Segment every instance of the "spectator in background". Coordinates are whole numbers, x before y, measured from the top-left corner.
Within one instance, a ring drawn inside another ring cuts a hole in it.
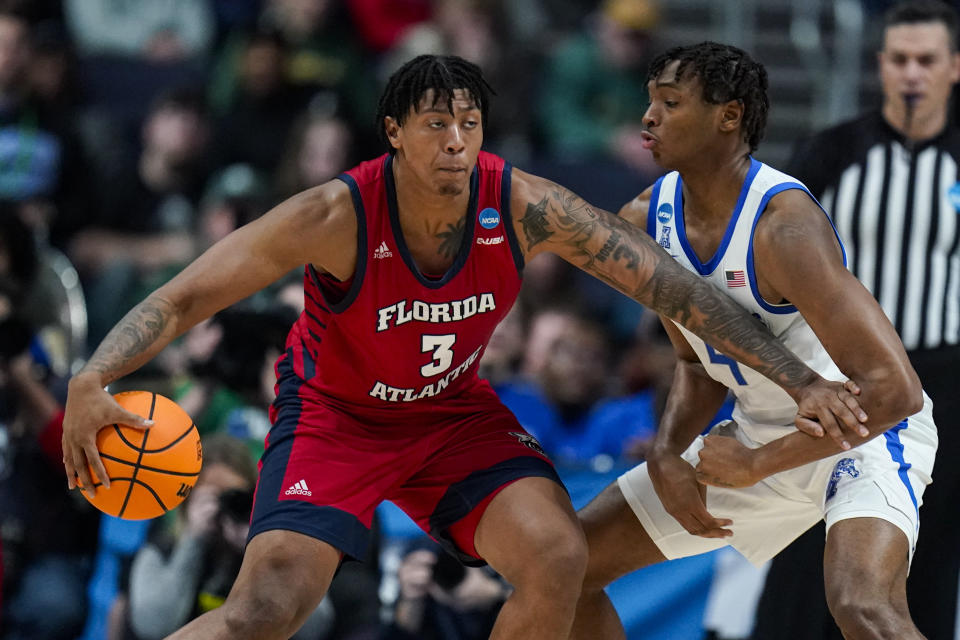
[[[432,18],[410,26],[400,34],[391,49],[385,53],[380,65],[380,76],[385,79],[405,61],[421,54],[456,55],[479,65],[500,94],[510,98],[491,117],[485,136],[489,150],[516,158],[530,156],[528,137],[532,126],[529,104],[532,99],[531,73],[535,65],[531,42],[519,42],[512,37],[513,33],[506,23],[509,13],[500,3],[487,0],[432,0]]]
[[[479,376],[488,381],[497,391],[503,386],[515,381],[520,372],[520,366],[523,359],[526,336],[524,312],[521,303],[517,302],[495,328],[488,344],[481,357],[479,368]]]
[[[612,159],[631,167],[647,179],[660,174],[649,151],[642,148],[640,114],[648,99],[644,71],[649,61],[651,33],[658,23],[659,13],[655,0],[604,0],[598,12],[593,15],[585,31],[572,36],[557,49],[546,64],[539,107],[540,130],[547,153],[566,161],[590,159]]]
[[[80,53],[85,56],[114,56],[164,64],[181,62],[204,57],[216,36],[214,17],[207,0],[126,0],[119,2],[112,0],[64,0],[65,16]]]
[[[821,132],[798,145],[787,171],[805,183],[831,216],[847,248],[849,268],[874,295],[898,332],[913,365],[933,403],[934,419],[938,426],[939,447],[931,485],[924,491],[921,512],[923,521],[907,583],[907,599],[918,629],[929,638],[954,638],[960,567],[960,510],[956,507],[960,488],[960,398],[956,381],[960,359],[960,192],[957,169],[960,158],[960,132],[949,116],[949,95],[960,77],[957,12],[945,1],[919,0],[896,5],[885,15],[882,47],[877,58],[884,99],[880,108]],[[801,638],[840,638],[823,603],[823,530],[820,526],[801,537],[774,560],[758,610],[756,638],[780,638],[785,619]]]
[[[222,605],[240,568],[252,504],[256,472],[253,460],[243,442],[225,433],[204,438],[204,465],[196,484],[183,505],[166,517],[155,520],[147,542],[133,557],[125,596],[121,596],[117,606],[126,612],[125,640],[159,640],[196,616]],[[322,640],[332,624],[333,611],[328,599],[324,600],[294,638],[298,640]]]
[[[353,132],[368,132],[375,115],[376,86],[366,64],[364,51],[347,16],[341,9],[341,4],[332,0],[266,0],[258,24],[260,30],[278,33],[288,47],[284,71],[287,84],[304,93],[307,101],[329,111],[343,114]],[[238,31],[227,36],[214,67],[212,92],[215,107],[222,109],[231,104],[240,82],[238,60],[243,54],[248,35]],[[362,144],[371,148],[376,141],[363,139]]]
[[[364,46],[378,55],[387,51],[395,45],[408,29],[431,18],[432,12],[432,0],[345,0]]]
[[[611,357],[610,346],[603,328],[570,311],[547,311],[533,321],[533,327],[544,327],[548,318],[550,326],[542,331],[555,337],[546,345],[541,366],[534,364],[535,377],[526,382],[518,381],[497,389],[503,401],[514,413],[524,428],[537,438],[546,453],[557,460],[588,461],[601,455],[617,458],[624,454],[624,445],[633,438],[647,438],[653,434],[656,425],[652,392],[644,392],[629,397],[615,398],[608,375]]]
[[[207,177],[207,145],[209,129],[204,103],[199,93],[184,89],[169,92],[157,101],[142,126],[142,149],[134,161],[124,164],[120,174],[103,176],[97,190],[101,197],[98,219],[74,238],[70,253],[85,283],[88,299],[91,341],[97,342],[116,319],[117,312],[143,293],[143,288],[166,276],[168,268],[188,262],[196,254],[193,233],[197,204]]]
[[[262,215],[270,206],[270,189],[264,176],[248,164],[232,164],[219,170],[211,177],[206,186],[201,200],[196,232],[199,244],[198,251],[202,251],[211,246],[237,228],[244,225]]]
[[[219,165],[246,163],[261,171],[268,172],[274,170],[280,159],[292,123],[306,105],[306,93],[289,82],[286,73],[288,47],[280,34],[274,31],[255,31],[244,41],[239,57],[230,59],[239,67],[226,73],[236,77],[236,86],[232,96],[211,95],[211,100],[218,100],[215,122],[214,154]]]
[[[380,633],[379,640],[483,640],[490,636],[498,613],[511,589],[487,568],[466,567],[431,540],[425,538],[415,540],[405,549],[398,572],[399,596],[394,606],[392,620]]]
[[[64,409],[54,393],[56,383],[45,366],[44,347],[22,315],[24,295],[32,285],[37,268],[37,256],[32,233],[8,207],[0,209],[0,529],[4,554],[3,601],[4,640],[71,640],[80,632],[86,613],[85,587],[95,543],[98,514],[86,501],[79,501],[63,488],[60,442]]]
[[[79,185],[78,151],[67,129],[69,123],[37,95],[30,81],[34,63],[38,62],[33,49],[32,28],[24,14],[11,9],[0,8],[0,199],[18,201],[39,236],[48,237],[51,227],[56,227],[55,240],[60,241],[79,224],[83,209],[82,191]]]
[[[317,109],[306,112],[293,127],[289,141],[276,173],[277,193],[283,199],[305,189],[322,184],[332,179],[352,164],[354,156],[353,136],[349,127],[343,119],[324,109]]]

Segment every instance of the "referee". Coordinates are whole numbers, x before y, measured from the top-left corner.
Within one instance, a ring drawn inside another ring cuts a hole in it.
[[[803,180],[833,219],[846,248],[849,267],[877,299],[899,333],[927,393],[932,397],[940,441],[932,482],[922,500],[920,533],[907,586],[909,606],[917,627],[931,640],[953,640],[960,568],[960,287],[960,129],[948,121],[950,93],[960,77],[957,13],[945,1],[919,0],[896,5],[885,14],[882,49],[877,56],[883,91],[883,108],[825,131],[799,145],[786,172]],[[840,638],[823,603],[823,528],[818,526],[774,559],[758,609],[754,639],[787,638],[792,640]],[[818,607],[822,616],[810,614]]]

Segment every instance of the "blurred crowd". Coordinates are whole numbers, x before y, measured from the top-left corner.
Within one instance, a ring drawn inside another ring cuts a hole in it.
[[[0,582],[0,637],[4,640],[145,640],[160,637],[223,601],[239,567],[274,383],[273,368],[291,323],[303,309],[302,273],[296,273],[189,331],[143,370],[112,388],[148,388],[173,398],[192,415],[204,439],[205,469],[184,506],[150,523],[121,523],[98,513],[64,483],[59,442],[66,381],[126,310],[221,238],[298,191],[326,182],[359,161],[379,154],[373,121],[380,89],[392,70],[417,53],[453,53],[481,64],[496,93],[484,146],[519,166],[558,178],[604,208],[616,210],[658,175],[638,136],[658,8],[649,0],[0,0]],[[521,301],[493,336],[480,370],[558,463],[608,469],[616,460],[642,458],[672,375],[673,352],[657,320],[631,301],[548,255],[527,264]],[[484,638],[510,587],[490,571],[460,566],[426,538],[404,543],[384,568],[379,540],[365,563],[346,564],[297,639],[422,638]]]

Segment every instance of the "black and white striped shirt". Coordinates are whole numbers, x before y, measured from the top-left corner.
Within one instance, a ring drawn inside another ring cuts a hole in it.
[[[960,131],[953,127],[933,139],[908,147],[901,135],[888,125],[878,111],[827,130],[800,144],[789,164],[788,172],[804,182],[833,219],[846,248],[850,270],[874,294],[898,332],[907,350],[931,349],[960,344],[960,162]]]

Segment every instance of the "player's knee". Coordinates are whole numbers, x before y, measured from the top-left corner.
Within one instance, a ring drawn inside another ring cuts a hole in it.
[[[856,592],[834,597],[829,603],[831,613],[846,638],[856,640],[861,638],[880,639],[891,639],[903,637],[904,630],[911,624],[893,604],[883,599],[867,597]]]
[[[259,640],[266,638],[286,638],[293,634],[301,622],[317,603],[311,600],[317,592],[312,577],[304,574],[301,566],[297,565],[297,555],[284,556],[279,554],[262,560],[251,574],[252,578],[241,583],[235,584],[224,606],[225,623],[231,633],[230,638],[249,638]]]
[[[530,557],[536,561],[528,563],[528,571],[523,572],[529,581],[556,585],[558,588],[569,589],[575,588],[578,593],[584,576],[588,560],[588,551],[585,538],[580,526],[571,525],[555,528],[545,527],[535,536],[532,545],[534,552]]]
[[[257,587],[242,593],[232,594],[224,605],[224,621],[231,638],[245,639],[286,638],[293,632],[299,608],[295,595]]]

